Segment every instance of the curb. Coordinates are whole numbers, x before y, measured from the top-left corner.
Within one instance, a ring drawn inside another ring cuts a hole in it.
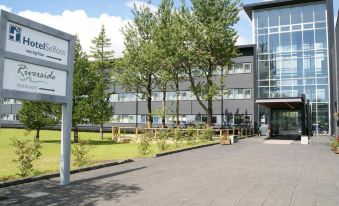
[[[28,183],[37,181],[42,180],[58,177],[60,176],[60,173],[52,173],[44,175],[29,177],[16,180],[8,181],[4,182],[0,182],[0,188],[2,188],[16,185]],[[134,162],[132,159],[128,159],[122,161],[112,162],[97,164],[92,166],[84,167],[76,169],[70,171],[70,174],[73,174],[88,171],[102,168],[114,166],[127,163]]]
[[[201,148],[215,145],[219,144],[219,142],[215,143],[213,143],[202,145],[197,146],[188,148],[181,149],[173,151],[166,152],[160,153],[159,153],[154,156],[155,158],[164,156],[176,153],[187,151],[195,149],[197,149]]]

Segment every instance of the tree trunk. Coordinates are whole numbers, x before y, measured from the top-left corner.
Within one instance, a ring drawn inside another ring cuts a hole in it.
[[[74,130],[73,128],[74,132],[74,143],[78,143],[79,138],[78,133],[78,129],[77,125],[74,125]]]
[[[175,83],[176,95],[176,128],[179,128],[179,82],[177,79]]]
[[[151,128],[152,126],[152,121],[153,123],[152,118],[152,109],[151,96],[150,96],[148,97],[147,98],[147,106],[148,110],[147,121],[147,128]]]
[[[212,125],[212,111],[213,113],[212,106],[212,99],[209,99],[208,101],[207,116],[207,125],[206,125],[209,129]]]
[[[36,133],[36,134],[35,138],[38,142],[40,138],[40,129],[38,129],[37,128]]]
[[[213,97],[209,94],[208,93],[207,104],[207,125],[206,125],[209,129],[212,125],[212,110],[213,104],[212,106]],[[212,64],[210,59],[209,70],[207,76],[207,83],[208,91],[210,91],[209,89],[213,87],[212,72]]]
[[[164,86],[163,91],[162,106],[162,128],[166,128],[165,127],[166,122],[165,124],[166,119],[165,121],[166,115],[166,86]]]
[[[147,106],[148,110],[147,121],[147,128],[151,128],[152,126],[153,121],[152,114],[152,78],[150,75],[148,79],[147,92]]]
[[[103,140],[103,124],[100,124],[100,139]]]

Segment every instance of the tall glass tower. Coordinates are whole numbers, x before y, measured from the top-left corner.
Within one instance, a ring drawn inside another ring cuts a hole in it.
[[[329,26],[328,15],[328,1],[309,1],[285,1],[291,3],[285,3],[282,1],[274,1],[244,6],[247,12],[253,12],[248,16],[252,17],[253,25],[253,33],[257,49],[257,82],[258,98],[281,98],[300,97],[304,94],[306,99],[310,101],[311,109],[312,124],[324,130],[328,131],[330,127],[330,122],[331,114],[330,110],[331,94],[331,70],[330,62],[331,50],[329,44],[333,44],[333,40],[329,40]]]

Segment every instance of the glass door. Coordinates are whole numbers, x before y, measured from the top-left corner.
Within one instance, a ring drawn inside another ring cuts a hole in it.
[[[287,136],[291,135],[292,136],[296,135],[300,135],[301,127],[301,116],[300,111],[284,110],[272,110],[272,128],[273,136]]]

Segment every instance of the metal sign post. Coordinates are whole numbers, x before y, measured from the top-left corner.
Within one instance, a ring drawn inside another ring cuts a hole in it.
[[[70,146],[72,110],[73,74],[73,60],[74,36],[5,11],[1,10],[0,13],[0,98],[10,98],[35,101],[57,103],[62,104],[62,120],[60,166],[60,184],[65,185],[69,184],[70,178]]]

